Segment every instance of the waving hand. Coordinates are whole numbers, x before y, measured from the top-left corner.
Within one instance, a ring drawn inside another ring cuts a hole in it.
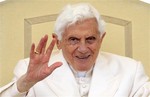
[[[37,47],[38,48],[35,48],[35,44],[32,44],[30,54],[30,59],[28,69],[25,75],[24,75],[19,79],[17,83],[18,89],[21,92],[27,91],[29,89],[35,84],[38,82],[42,80],[51,74],[54,70],[62,65],[62,63],[61,62],[57,62],[53,64],[50,66],[48,66],[48,63],[53,49],[55,44],[56,40],[54,37],[52,41],[46,50],[47,39],[48,41],[48,37],[46,34],[40,41]],[[24,86],[24,87],[21,86],[25,85]]]

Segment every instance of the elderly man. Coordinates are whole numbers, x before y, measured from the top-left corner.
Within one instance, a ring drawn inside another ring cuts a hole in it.
[[[148,97],[150,94],[150,83],[148,82],[148,78],[144,73],[141,63],[129,58],[124,57],[108,53],[103,52],[99,52],[103,39],[105,35],[104,22],[101,18],[97,10],[88,4],[79,4],[75,5],[69,5],[65,7],[58,17],[56,21],[55,28],[55,34],[52,35],[53,39],[51,43],[46,50],[46,43],[49,37],[46,35],[41,39],[37,47],[32,43],[30,54],[30,58],[19,61],[19,62],[14,71],[15,76],[12,82],[1,89],[0,97]],[[55,44],[57,44],[58,49],[60,50],[59,53],[51,56],[52,51]]]

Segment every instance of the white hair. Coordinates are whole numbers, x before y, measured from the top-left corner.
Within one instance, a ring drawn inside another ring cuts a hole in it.
[[[68,26],[77,22],[78,21],[80,21],[91,18],[96,18],[98,25],[98,29],[100,33],[101,37],[105,32],[105,22],[101,17],[98,11],[93,7],[89,4],[87,3],[79,3],[81,4],[71,5],[67,5],[62,11],[57,18],[56,21],[54,29],[55,32],[58,37],[59,40],[63,39],[62,38],[62,34]]]

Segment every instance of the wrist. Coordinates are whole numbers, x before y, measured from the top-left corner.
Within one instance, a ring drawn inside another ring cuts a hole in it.
[[[24,76],[21,76],[19,80],[17,82],[17,87],[18,91],[22,93],[22,92],[26,92],[29,91],[29,90],[32,86],[36,84],[36,82],[32,82],[26,79],[26,75],[22,75]]]

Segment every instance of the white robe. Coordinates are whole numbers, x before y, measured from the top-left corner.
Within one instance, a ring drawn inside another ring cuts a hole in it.
[[[91,84],[89,92],[88,97],[150,97],[150,82],[148,82],[149,79],[147,75],[145,75],[143,68],[141,63],[129,58],[124,57],[108,53],[102,52],[101,52],[97,58],[93,71],[92,79],[91,80]],[[57,61],[62,61],[63,65],[55,70],[52,74],[43,80],[34,85],[29,91],[27,95],[25,96],[26,93],[21,93],[23,94],[18,93],[16,86],[16,83],[17,79],[25,73],[27,69],[29,61],[29,59],[26,59],[20,60],[16,67],[14,71],[15,76],[12,82],[5,86],[1,88],[0,92],[0,97],[80,97],[78,86],[75,78],[67,63],[64,58],[62,54],[62,52],[58,53],[60,54],[57,54],[50,59],[49,65]]]

